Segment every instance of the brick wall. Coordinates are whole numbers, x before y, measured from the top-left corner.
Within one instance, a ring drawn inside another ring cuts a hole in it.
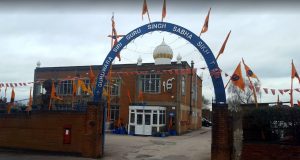
[[[245,144],[243,145],[242,156],[242,160],[268,160],[300,160],[300,146],[281,145],[277,144]]]
[[[212,135],[211,155],[211,160],[230,160],[230,139],[229,141],[230,135],[230,127],[228,121],[228,108],[227,104],[213,104],[212,109],[213,118]]]
[[[36,112],[29,115],[27,113],[5,114],[0,115],[0,148],[20,149],[56,152],[65,152],[77,154],[89,157],[98,157],[102,155],[102,151],[99,147],[102,142],[101,125],[100,121],[101,114],[96,107],[89,107],[87,113],[69,112],[46,112],[48,111],[40,112]],[[66,128],[70,128],[70,144],[64,144],[64,134]],[[98,147],[99,152],[95,151],[97,146]],[[90,138],[92,142],[88,141]]]

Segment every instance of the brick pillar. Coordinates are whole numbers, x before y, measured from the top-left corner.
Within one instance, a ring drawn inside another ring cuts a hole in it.
[[[83,137],[82,154],[82,156],[91,158],[95,158],[102,157],[103,155],[103,144],[102,146],[103,138],[102,130],[103,124],[103,106],[98,103],[88,102],[88,107],[86,113],[86,118],[85,129]]]
[[[228,105],[226,104],[213,104],[212,107],[212,115],[213,115],[212,119],[213,123],[212,130],[212,136],[211,155],[211,160],[230,160],[230,147],[229,143],[228,114]]]

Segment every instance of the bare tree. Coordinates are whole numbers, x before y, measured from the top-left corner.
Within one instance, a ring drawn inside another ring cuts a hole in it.
[[[227,100],[229,109],[234,111],[238,111],[239,109],[240,104],[244,104],[255,103],[254,99],[253,90],[251,89],[249,80],[246,80],[245,78],[245,91],[243,91],[231,83],[228,88],[227,92],[228,98]],[[253,83],[254,87],[254,88],[259,87],[260,87],[260,83],[261,82],[257,81]],[[256,93],[257,97],[257,101],[259,101],[261,92],[259,91],[257,92]],[[254,89],[255,91],[257,90],[255,89]]]
[[[209,99],[205,98],[202,94],[202,103],[203,109],[209,109],[209,105],[210,103]]]

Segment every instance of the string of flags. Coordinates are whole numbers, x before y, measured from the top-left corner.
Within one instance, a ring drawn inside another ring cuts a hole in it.
[[[127,75],[125,76],[134,75],[144,75],[152,73],[159,74],[165,74],[176,75],[180,74],[182,75],[187,74],[196,73],[197,69],[196,68],[192,70],[190,69],[173,69],[169,70],[153,71],[114,71],[111,72],[112,76],[116,76]],[[15,83],[11,82],[7,83],[1,82],[0,84],[0,88],[9,87],[22,87],[30,85],[36,83],[42,83],[47,79],[41,79],[34,82],[23,82]],[[89,72],[89,76],[90,77],[76,77],[78,76],[72,77],[68,76],[67,78],[61,79],[57,82],[59,83],[63,82],[67,80],[83,80],[88,78],[91,79],[91,77],[90,75],[94,75],[92,77],[93,84],[95,81],[95,75],[92,73],[94,72]]]
[[[9,87],[22,87],[30,85],[34,83],[35,82],[21,82],[17,83],[0,83],[0,88]]]

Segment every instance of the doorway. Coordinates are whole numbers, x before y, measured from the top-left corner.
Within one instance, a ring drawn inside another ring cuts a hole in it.
[[[161,132],[165,130],[166,122],[166,109],[165,107],[157,106],[129,106],[129,123],[128,128],[129,134],[140,135],[152,135],[158,132]]]

